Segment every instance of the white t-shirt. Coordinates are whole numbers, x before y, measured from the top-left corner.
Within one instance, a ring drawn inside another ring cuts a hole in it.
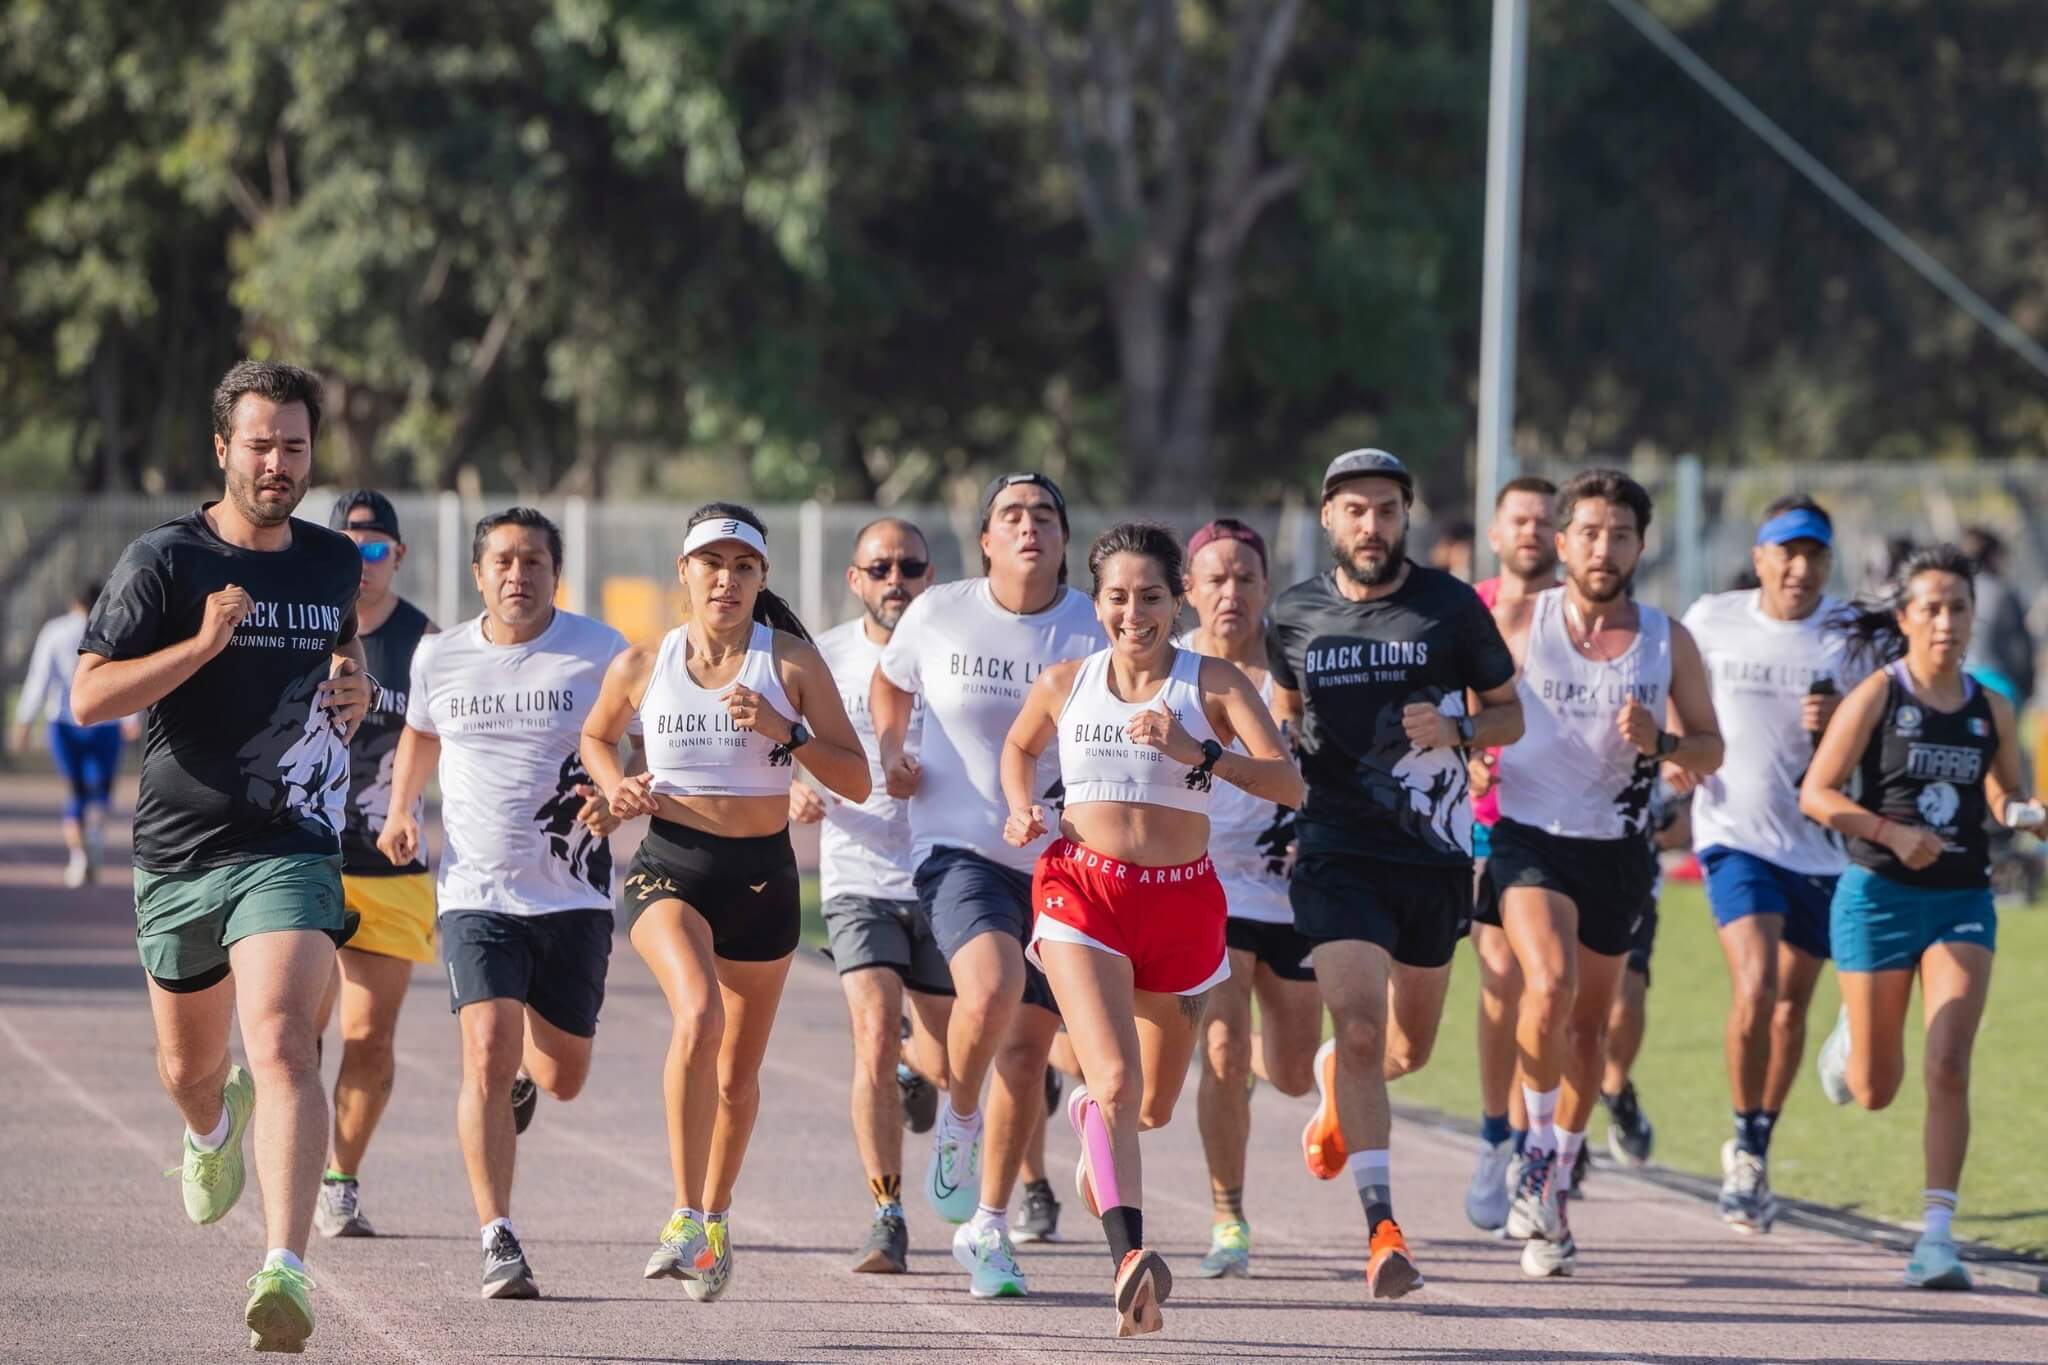
[[[927,706],[922,737],[922,781],[910,804],[913,868],[939,846],[965,848],[1003,865],[1028,871],[1052,836],[1013,849],[1000,836],[1008,812],[999,777],[1000,750],[1032,683],[1051,664],[1086,656],[1103,646],[1104,634],[1088,597],[1068,587],[1048,610],[1022,617],[998,605],[985,577],[938,585],[917,598],[906,610],[880,660],[881,673],[900,690],[923,696]],[[1049,744],[1038,762],[1033,790],[1050,811],[1061,806],[1057,746]]]
[[[1739,850],[1801,875],[1838,876],[1848,862],[1837,838],[1801,814],[1797,793],[1817,745],[1801,724],[1802,705],[1814,679],[1831,677],[1844,695],[1863,678],[1865,670],[1848,668],[1849,642],[1836,623],[1843,615],[1841,602],[1824,597],[1814,613],[1799,621],[1778,621],[1762,612],[1760,589],[1708,595],[1695,603],[1682,618],[1702,653],[1726,750],[1722,767],[1699,784],[1692,806],[1694,848],[1702,850],[1718,846]]]
[[[833,677],[849,719],[870,762],[871,796],[857,805],[826,791],[819,791],[827,810],[820,832],[821,896],[826,899],[845,894],[889,900],[916,900],[912,874],[909,802],[887,794],[869,702],[872,678],[883,649],[868,636],[861,617],[824,631],[814,642]],[[906,740],[906,752],[917,754],[925,702],[917,698]]]
[[[78,662],[79,648],[86,632],[87,616],[77,612],[67,612],[46,622],[38,632],[15,712],[18,721],[25,723],[41,719],[66,725],[75,724],[69,698],[71,683]]]
[[[1226,894],[1229,917],[1264,923],[1293,923],[1293,913],[1288,891],[1288,848],[1294,841],[1295,810],[1255,796],[1241,788],[1219,779],[1215,782],[1208,813],[1210,821],[1209,853]],[[1260,688],[1260,696],[1270,712],[1276,690],[1269,673]],[[1176,641],[1183,649],[1194,650],[1193,632]],[[1231,744],[1231,752],[1249,755],[1241,738]]]
[[[601,622],[559,609],[545,631],[525,644],[496,646],[484,637],[481,616],[421,640],[413,658],[406,724],[441,739],[439,772],[446,846],[436,881],[440,911],[487,910],[516,916],[612,906],[613,863],[608,841],[594,837],[574,819],[584,800],[574,789],[590,781],[579,754],[580,733],[612,659],[628,646],[622,634]]]

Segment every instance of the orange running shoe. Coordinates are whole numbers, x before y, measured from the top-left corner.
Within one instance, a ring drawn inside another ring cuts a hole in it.
[[[1173,1279],[1165,1261],[1156,1251],[1138,1247],[1126,1254],[1115,1280],[1115,1299],[1118,1316],[1116,1337],[1126,1337],[1160,1331],[1164,1327],[1161,1307],[1171,1293]]]
[[[1317,1179],[1332,1180],[1345,1169],[1347,1154],[1341,1133],[1336,1103],[1336,1066],[1335,1043],[1332,1038],[1322,1044],[1314,1058],[1314,1075],[1319,1097],[1317,1109],[1304,1128],[1302,1136],[1303,1155],[1308,1172]]]
[[[1382,1221],[1372,1235],[1366,1273],[1369,1297],[1375,1299],[1397,1299],[1425,1286],[1423,1278],[1413,1261],[1402,1233],[1396,1222],[1390,1218]]]

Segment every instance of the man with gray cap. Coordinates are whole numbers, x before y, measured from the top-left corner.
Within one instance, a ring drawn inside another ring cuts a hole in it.
[[[1415,485],[1403,462],[1385,451],[1364,448],[1333,459],[1323,480],[1321,520],[1333,552],[1334,568],[1283,592],[1270,609],[1267,642],[1277,717],[1295,727],[1308,792],[1297,822],[1297,856],[1289,887],[1296,929],[1313,944],[1314,970],[1335,1027],[1314,1061],[1320,1102],[1302,1137],[1310,1173],[1326,1180],[1349,1168],[1365,1208],[1370,1242],[1366,1271],[1370,1297],[1398,1298],[1423,1284],[1390,1206],[1388,1079],[1420,1068],[1434,1043],[1455,944],[1470,922],[1473,888],[1467,752],[1511,744],[1523,733],[1513,660],[1490,614],[1469,585],[1405,555]]]
[[[349,745],[349,785],[341,837],[343,903],[360,917],[359,929],[337,955],[338,970],[321,1007],[322,1032],[338,1004],[343,1051],[334,1091],[332,1144],[313,1223],[325,1237],[376,1235],[361,1206],[357,1178],[367,1146],[389,1098],[395,1073],[395,1027],[416,963],[433,964],[436,906],[432,876],[420,855],[396,866],[376,848],[390,805],[395,757],[404,722],[413,653],[423,637],[437,631],[424,612],[394,592],[395,575],[407,555],[395,509],[387,496],[359,488],[336,499],[328,524],[354,541],[361,563],[357,613],[359,633],[375,685],[366,717]]]

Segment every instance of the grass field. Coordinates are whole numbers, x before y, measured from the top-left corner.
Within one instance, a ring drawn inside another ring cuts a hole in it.
[[[2048,1109],[2048,1090],[2040,1080],[2048,1049],[2048,909],[2007,912],[2000,921],[1998,967],[1976,1055],[1973,1140],[1956,1223],[1958,1235],[2017,1250],[2048,1255],[2048,1194],[2034,1180]],[[1671,884],[1665,893],[1650,996],[1648,1037],[1634,1072],[1639,1095],[1656,1128],[1656,1160],[1663,1165],[1718,1178],[1720,1145],[1732,1132],[1721,1033],[1728,997],[1727,977],[1702,892],[1696,885]],[[1827,1104],[1814,1079],[1810,1056],[1833,1023],[1840,1000],[1830,971],[1816,996],[1810,1023],[1809,1055],[1773,1141],[1772,1180],[1779,1193],[1893,1220],[1918,1220],[1924,1093],[1918,1084],[1918,1016],[1908,1038],[1909,1080],[1892,1108],[1879,1114]],[[1460,951],[1435,1059],[1423,1072],[1395,1084],[1396,1100],[1477,1119],[1474,1037],[1477,979],[1471,954]],[[815,877],[804,878],[805,943],[824,944]],[[1592,1140],[1605,1143],[1605,1115],[1595,1118]]]

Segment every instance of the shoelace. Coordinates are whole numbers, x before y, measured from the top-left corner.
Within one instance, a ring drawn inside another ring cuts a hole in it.
[[[678,1247],[686,1245],[696,1237],[704,1234],[704,1227],[681,1213],[672,1216],[664,1228],[660,1240],[665,1244]]]
[[[1525,1154],[1525,1163],[1517,1191],[1518,1195],[1540,1197],[1545,1191],[1555,1160],[1555,1153],[1548,1151],[1539,1151]]]
[[[192,1179],[204,1189],[211,1190],[217,1186],[224,1171],[227,1146],[210,1151],[190,1146],[188,1141],[188,1160],[163,1172],[165,1178],[185,1176],[189,1163]]]
[[[705,1228],[706,1239],[714,1256],[722,1262],[728,1253],[729,1240],[725,1222],[719,1219],[710,1223]]]
[[[253,1292],[258,1289],[260,1283],[267,1278],[280,1278],[305,1291],[312,1291],[316,1287],[308,1274],[280,1265],[266,1265],[248,1280],[245,1287]]]
[[[328,1192],[336,1212],[344,1217],[354,1217],[359,1209],[359,1194],[356,1181],[329,1181],[324,1184],[324,1191]]]
[[[1738,1153],[1735,1164],[1734,1173],[1738,1191],[1745,1196],[1754,1196],[1765,1181],[1765,1167],[1762,1161],[1747,1153]]]
[[[1015,1258],[1013,1249],[1007,1236],[1000,1229],[990,1228],[984,1231],[982,1239],[986,1263],[1000,1274],[1013,1275],[1020,1273]]]
[[[501,1226],[496,1232],[486,1254],[491,1260],[500,1262],[523,1258],[523,1250],[513,1235]]]

